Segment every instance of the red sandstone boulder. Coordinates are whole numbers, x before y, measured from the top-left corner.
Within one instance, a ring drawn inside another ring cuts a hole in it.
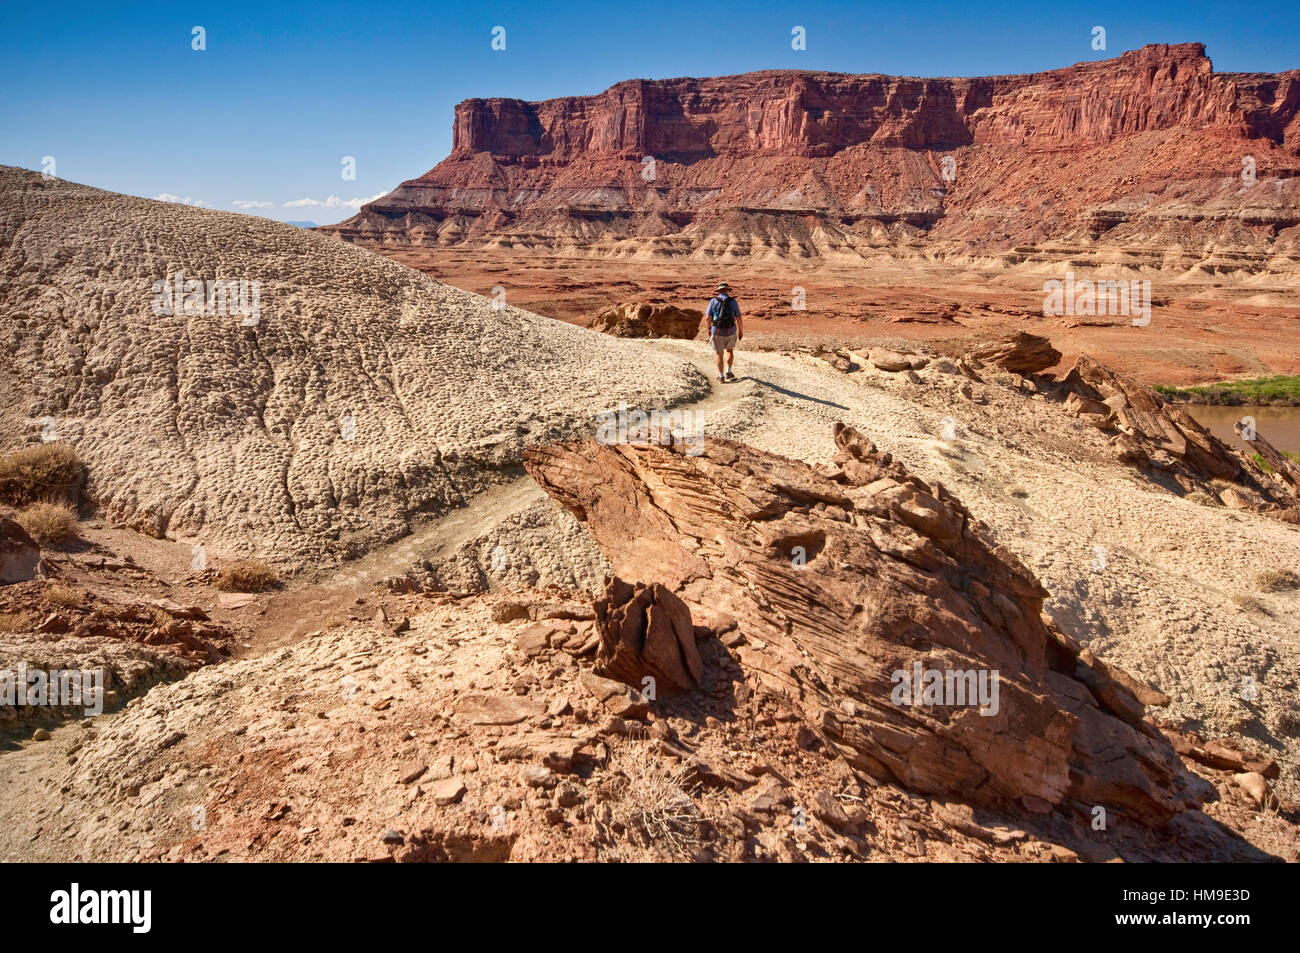
[[[637,338],[668,338],[691,339],[697,335],[704,313],[701,309],[679,308],[672,305],[641,302],[632,302],[608,308],[598,314],[591,325],[591,329],[620,337]]]
[[[966,356],[968,360],[972,358],[982,363],[995,365],[1011,372],[1023,375],[1032,375],[1055,365],[1061,360],[1062,354],[1052,346],[1048,338],[1023,332],[1018,332],[1005,338],[980,344],[969,351]]]
[[[659,583],[631,585],[614,576],[608,582],[603,596],[595,602],[600,642],[596,657],[596,673],[642,689],[647,676],[653,678],[656,694],[668,695],[690,690],[698,685],[703,666],[696,645],[690,610],[680,598]]]

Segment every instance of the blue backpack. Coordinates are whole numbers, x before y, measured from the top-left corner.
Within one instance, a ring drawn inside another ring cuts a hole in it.
[[[739,306],[735,298],[725,295],[716,296],[710,303],[708,312],[713,330],[725,336],[734,332],[736,326],[735,320],[739,313]]]

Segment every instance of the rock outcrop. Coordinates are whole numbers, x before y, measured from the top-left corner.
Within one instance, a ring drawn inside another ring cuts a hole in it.
[[[992,364],[1010,372],[1022,375],[1033,375],[1056,365],[1062,358],[1061,352],[1052,346],[1049,338],[1024,332],[1017,332],[1008,337],[979,344],[969,351],[965,357],[984,363]]]
[[[1234,431],[1251,444],[1253,449],[1272,472],[1274,477],[1294,494],[1300,495],[1300,468],[1292,458],[1286,456],[1253,427],[1244,426],[1239,420],[1234,426]]]
[[[1060,377],[1057,395],[1064,397],[1063,409],[1112,436],[1112,443],[1122,461],[1145,471],[1167,474],[1185,492],[1200,492],[1231,507],[1262,512],[1292,522],[1300,522],[1300,503],[1291,466],[1265,439],[1251,435],[1267,464],[1269,451],[1285,466],[1270,473],[1248,456],[1218,440],[1182,408],[1167,402],[1154,390],[1085,355],[1080,355],[1070,370]]]
[[[672,305],[646,302],[631,302],[608,308],[600,312],[590,325],[591,329],[619,337],[636,338],[665,338],[692,339],[698,334],[704,311],[699,309],[681,308]]]
[[[1241,251],[1237,267],[1287,269],[1287,260],[1263,253],[1277,244],[1294,248],[1300,216],[1300,73],[1216,73],[1201,44],[1150,45],[1112,59],[1027,75],[971,78],[918,78],[770,70],[729,77],[622,82],[597,95],[532,102],[510,99],[470,99],[456,106],[453,151],[446,160],[326,231],[385,252],[403,245],[460,245],[576,251],[595,256],[817,257],[850,260],[898,252],[901,238],[939,253],[971,251],[1055,260],[1096,242],[1128,247],[1153,267],[1190,267],[1219,261],[1202,239]],[[1186,248],[1167,261],[1152,242]],[[1253,159],[1251,181],[1241,179],[1245,155]]]
[[[859,432],[836,425],[837,466],[832,474],[724,439],[706,440],[698,457],[667,447],[642,448],[574,441],[527,449],[524,464],[543,488],[587,524],[620,576],[656,581],[682,598],[697,619],[716,626],[725,614],[743,635],[735,651],[746,673],[763,689],[787,698],[818,738],[860,771],[925,792],[987,805],[1015,800],[1036,810],[1071,802],[1087,811],[1097,804],[1154,824],[1202,803],[1208,787],[1187,772],[1165,739],[1143,719],[1143,700],[1121,679],[1084,651],[1042,614],[1044,587],[948,491],[912,476]],[[1160,696],[1140,685],[1148,702]]]
[[[26,581],[35,577],[40,561],[40,548],[22,526],[12,519],[0,517],[0,585]]]

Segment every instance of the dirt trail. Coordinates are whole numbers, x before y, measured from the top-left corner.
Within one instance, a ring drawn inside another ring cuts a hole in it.
[[[291,587],[291,593],[325,597],[325,592],[341,590],[364,590],[419,563],[436,564],[451,557],[458,548],[491,535],[495,529],[532,506],[542,504],[549,506],[546,496],[530,477],[522,476],[514,480],[494,486],[471,497],[465,505],[420,525],[412,534],[324,574]],[[710,392],[704,398],[664,409],[692,411],[704,434],[715,432],[709,418],[740,405],[745,398],[753,393],[755,383],[742,375],[739,381],[724,384],[716,380],[716,370],[712,352],[696,342],[685,346],[675,342],[649,341],[643,344],[648,349],[689,362],[709,380]]]

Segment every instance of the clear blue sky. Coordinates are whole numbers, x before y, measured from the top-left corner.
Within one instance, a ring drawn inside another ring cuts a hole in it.
[[[301,4],[228,0],[216,3],[0,2],[0,164],[36,168],[53,155],[59,177],[145,197],[170,195],[234,212],[236,202],[271,203],[249,211],[282,220],[338,221],[354,211],[344,204],[289,206],[285,203],[367,200],[436,165],[450,150],[453,105],[464,98],[502,96],[536,99],[597,92],[622,79],[731,74],[765,68],[799,68],[928,76],[1032,72],[1107,57],[1152,42],[1202,41],[1219,71],[1276,71],[1300,67],[1300,3],[1087,2],[875,3],[640,0],[630,3],[543,2],[470,4],[317,0]],[[1091,29],[1099,24],[1107,30],[1107,51],[1093,51]],[[807,50],[791,50],[791,29],[806,28]],[[491,50],[491,30],[506,27],[506,51]],[[206,29],[206,51],[191,50],[193,26]],[[356,180],[341,178],[343,156],[356,157]]]

